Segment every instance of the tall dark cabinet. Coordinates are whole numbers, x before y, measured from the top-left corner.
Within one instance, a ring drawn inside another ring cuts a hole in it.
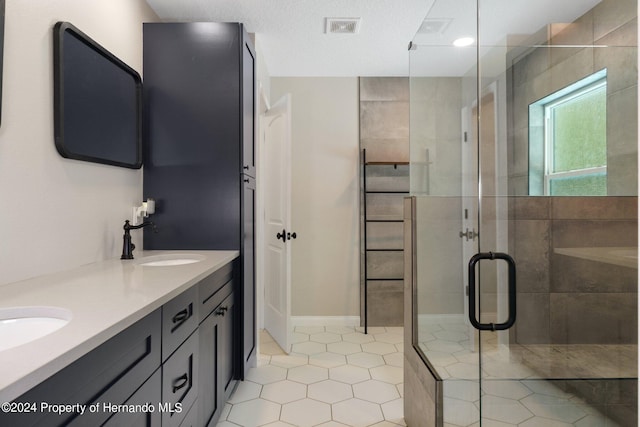
[[[236,378],[243,379],[248,366],[256,356],[255,303],[255,141],[256,105],[255,52],[253,44],[241,23],[144,23],[143,54],[145,130],[144,169],[144,197],[156,198],[156,212],[152,218],[157,227],[157,233],[144,230],[144,249],[183,249],[241,250],[241,277],[236,287],[235,368]]]

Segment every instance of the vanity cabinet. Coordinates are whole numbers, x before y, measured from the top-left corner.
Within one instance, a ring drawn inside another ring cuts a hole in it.
[[[156,199],[156,211],[153,217],[158,232],[144,231],[144,249],[209,249],[240,250],[241,275],[235,285],[238,344],[236,377],[243,380],[246,369],[255,364],[256,351],[255,290],[255,215],[256,157],[255,152],[256,100],[255,51],[252,41],[241,23],[200,22],[196,23],[145,23],[143,29],[144,103],[145,118],[144,171],[144,197]]]
[[[179,427],[185,416],[196,400],[198,392],[199,362],[199,352],[197,286],[194,286],[167,303],[162,308],[162,402],[170,410],[162,412],[162,427]]]
[[[0,425],[7,426],[94,426],[101,425],[109,419],[114,413],[104,409],[103,404],[121,405],[131,399],[136,400],[141,399],[147,402],[155,402],[160,395],[160,387],[145,386],[151,389],[150,395],[136,392],[152,375],[159,368],[161,355],[160,308],[65,368],[14,401],[39,405],[37,411],[25,413],[0,413]],[[86,411],[81,416],[76,413],[60,415],[42,410],[40,406],[42,402],[53,404],[99,404],[100,410],[93,412]],[[160,425],[152,413],[150,417],[143,417],[139,420],[145,425]]]
[[[180,426],[181,427],[199,427],[200,425],[198,422],[198,413],[197,402],[196,402],[189,411],[184,418]]]
[[[234,302],[236,283],[240,275],[238,259],[220,268],[145,317],[18,398],[13,402],[36,403],[39,410],[26,413],[0,413],[0,426],[119,426],[178,427],[215,426],[223,406],[235,387],[236,357],[239,347],[237,340],[237,315]],[[82,415],[72,413],[61,416],[40,409],[41,401],[53,404],[67,404],[100,405],[97,411],[87,411]],[[108,408],[120,405],[146,405],[153,407],[151,411],[122,411]]]
[[[162,358],[163,362],[197,329],[199,320],[197,299],[198,297],[197,286],[194,286],[173,299],[162,307]]]
[[[243,179],[242,195],[243,203],[243,248],[241,252],[242,275],[239,296],[242,300],[242,309],[240,313],[241,347],[237,353],[242,357],[239,375],[242,380],[248,368],[255,365],[257,336],[256,321],[256,305],[255,252],[255,220],[256,180],[248,176]]]
[[[179,427],[186,414],[194,403],[198,395],[199,363],[199,348],[198,331],[196,331],[183,343],[177,349],[162,365],[162,404],[167,405],[167,410],[162,412],[162,427]]]
[[[201,369],[199,375],[200,386],[199,391],[199,426],[215,426],[226,401],[233,390],[236,383],[235,377],[235,354],[238,346],[235,342],[236,312],[234,301],[234,290],[237,273],[229,265],[203,281],[199,285],[200,315],[202,319],[199,327],[200,347],[200,360],[208,363],[201,362]]]
[[[161,426],[161,415],[158,410],[153,412],[138,412],[134,413],[126,412],[120,412],[115,414],[102,425],[104,427],[120,427],[124,426],[133,427],[154,427]],[[162,398],[161,391],[161,373],[158,369],[125,403],[127,405],[143,405],[149,402],[160,402]],[[82,416],[83,425],[91,425],[86,423]]]

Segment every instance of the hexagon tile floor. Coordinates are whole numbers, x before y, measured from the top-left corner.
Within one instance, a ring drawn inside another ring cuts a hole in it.
[[[481,405],[482,407],[482,426],[500,427],[623,427],[637,426],[637,366],[637,345],[523,345],[499,346],[496,332],[482,332],[482,401],[480,400],[479,377],[479,356],[470,339],[469,328],[462,320],[451,320],[447,322],[425,322],[420,325],[420,346],[443,381],[443,411],[444,427],[479,427]],[[600,400],[598,404],[590,404],[577,393],[565,390],[576,390],[576,386],[586,390],[592,402]],[[607,413],[620,420],[621,424],[607,417]]]
[[[257,368],[250,369],[246,381],[240,382],[223,411],[217,427],[256,427],[260,426],[277,427],[324,427],[365,426],[386,427],[405,426],[403,418],[403,327],[370,327],[367,335],[363,334],[360,328],[328,327],[297,327],[293,335],[292,354],[285,355],[266,333],[261,333],[261,351]]]
[[[358,328],[328,327],[297,327],[293,335],[293,352],[286,356],[266,332],[261,332],[259,366],[250,370],[247,379],[241,382],[223,410],[217,427],[341,427],[384,427],[405,426],[403,415],[403,328],[369,328],[370,333],[366,335]],[[501,357],[495,353],[506,372],[488,377],[483,383],[483,425],[493,427],[615,427],[619,425],[577,397],[534,375],[518,371],[519,380],[509,380],[501,377],[513,375],[512,369],[529,369],[513,354]],[[444,427],[479,427],[479,385],[473,378],[477,373],[477,367],[469,377],[444,370]],[[443,368],[447,359],[447,350],[459,358],[465,356],[477,358],[477,353],[456,352],[447,339],[452,340],[458,335],[445,333],[450,330],[463,331],[464,325],[446,324],[439,327],[445,332],[436,335],[440,338],[426,343],[437,347],[426,349],[438,368]],[[483,340],[487,346],[493,338]]]

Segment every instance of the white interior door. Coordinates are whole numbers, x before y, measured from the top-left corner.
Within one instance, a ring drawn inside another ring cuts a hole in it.
[[[287,93],[264,113],[264,158],[263,170],[265,219],[264,303],[264,327],[285,352],[290,353],[291,311],[291,268],[290,264],[291,202],[291,96]]]

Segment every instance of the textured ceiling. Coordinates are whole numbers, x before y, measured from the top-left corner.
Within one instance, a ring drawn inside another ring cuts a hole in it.
[[[602,0],[483,0],[480,4],[480,18],[476,14],[477,0],[146,0],[163,21],[198,21],[243,22],[249,32],[256,33],[270,76],[409,76],[409,61],[408,44],[412,40],[420,45],[411,56],[411,75],[450,76],[462,76],[475,64],[476,46],[463,49],[453,48],[451,43],[455,38],[466,35],[475,36],[478,18],[481,26],[481,53],[503,43],[508,36],[532,34],[550,23],[571,22]],[[325,19],[332,18],[361,18],[359,34],[325,34]],[[425,18],[446,22],[441,32],[416,35]]]
[[[146,0],[163,20],[196,21],[243,22],[249,32],[256,33],[270,74],[274,76],[397,76],[408,75],[408,46],[434,0]],[[356,34],[325,34],[325,19],[330,17],[347,18],[361,17],[360,33]]]
[[[530,36],[546,28],[548,24],[571,23],[602,1],[600,0],[481,0],[435,0],[425,18],[427,22],[446,22],[445,28],[441,31],[418,32],[413,39],[415,45],[411,57],[411,76],[457,76],[480,72],[487,77],[494,77],[505,71],[506,64],[505,57],[507,50],[517,48],[520,42],[530,42]],[[474,45],[463,48],[453,47],[453,41],[462,36],[479,37],[480,47]],[[481,58],[479,65],[477,59],[478,52]],[[479,24],[480,31],[476,31]]]

